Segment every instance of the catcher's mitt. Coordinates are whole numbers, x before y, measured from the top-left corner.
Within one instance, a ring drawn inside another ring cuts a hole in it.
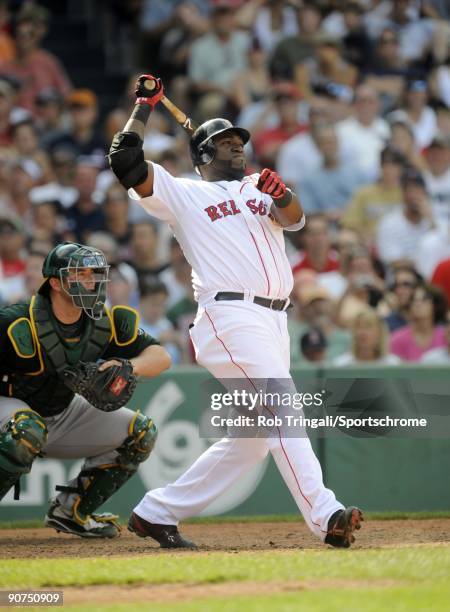
[[[119,361],[121,365],[113,365],[103,371],[99,371],[99,366],[105,361],[101,360],[94,362],[80,362],[75,366],[67,367],[63,372],[64,382],[69,389],[81,395],[91,404],[98,409],[107,412],[114,411],[124,406],[132,396],[136,385],[136,378],[133,372],[133,367],[130,361],[114,357],[114,361]]]

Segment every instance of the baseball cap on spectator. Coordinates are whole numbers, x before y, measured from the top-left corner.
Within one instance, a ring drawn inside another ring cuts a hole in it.
[[[68,96],[66,100],[69,107],[97,107],[97,96],[92,90],[88,89],[76,89],[71,92]]]
[[[414,183],[420,186],[424,189],[426,189],[425,181],[422,175],[416,168],[412,167],[406,167],[402,175],[401,181],[403,188],[409,183]]]
[[[35,104],[38,106],[44,106],[48,104],[55,103],[62,104],[63,100],[63,97],[60,92],[56,89],[52,87],[48,87],[41,90],[35,99]]]
[[[322,331],[318,328],[312,328],[301,336],[300,343],[301,350],[303,354],[304,354],[310,351],[321,350],[327,348],[328,344],[325,336]]]
[[[323,299],[327,300],[331,299],[331,295],[325,287],[319,286],[312,286],[304,289],[301,293],[300,298],[301,306],[307,306],[314,301],[319,299]]]

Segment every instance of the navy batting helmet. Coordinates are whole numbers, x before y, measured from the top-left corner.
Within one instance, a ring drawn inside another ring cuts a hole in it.
[[[250,140],[250,133],[245,129],[236,127],[228,120],[221,118],[215,118],[205,122],[198,127],[193,134],[190,140],[190,151],[191,157],[194,167],[209,164],[214,160],[216,150],[213,141],[213,137],[229,130],[233,131],[240,135],[245,145]]]

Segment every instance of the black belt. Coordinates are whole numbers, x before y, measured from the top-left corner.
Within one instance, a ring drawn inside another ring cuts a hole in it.
[[[273,310],[280,311],[284,311],[286,307],[290,308],[289,299],[272,299],[255,296],[252,301],[254,303]],[[219,292],[214,297],[215,301],[244,300],[245,298],[245,293],[229,292]]]

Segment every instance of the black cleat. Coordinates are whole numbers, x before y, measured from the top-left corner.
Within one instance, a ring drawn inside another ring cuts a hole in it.
[[[343,510],[339,510],[330,517],[328,524],[328,531],[325,539],[325,543],[335,547],[349,548],[355,540],[353,532],[361,528],[361,522],[364,521],[362,512],[358,507],[351,506]]]
[[[68,533],[86,538],[113,538],[118,536],[121,528],[117,522],[118,517],[109,513],[89,515],[86,521],[82,524],[78,522],[56,502],[53,502],[50,507],[45,518],[45,526],[53,528],[58,532]]]
[[[129,520],[128,526],[128,530],[140,537],[150,537],[157,541],[160,544],[161,548],[173,549],[177,548],[194,549],[198,547],[193,543],[183,538],[179,532],[177,526],[173,525],[164,525],[151,523],[143,519],[133,512]]]

